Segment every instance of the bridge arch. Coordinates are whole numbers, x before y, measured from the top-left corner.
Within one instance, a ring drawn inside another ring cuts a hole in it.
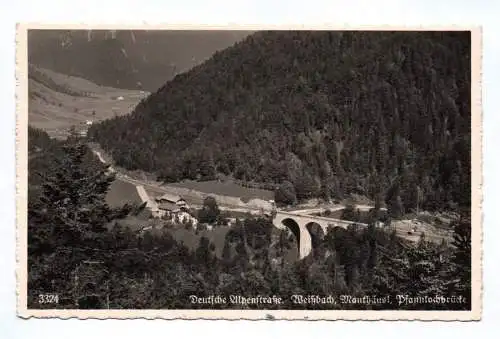
[[[290,230],[294,235],[296,239],[297,244],[297,248],[300,249],[300,243],[301,233],[299,224],[293,219],[291,218],[286,218],[282,220],[281,224]]]
[[[323,228],[319,223],[315,222],[310,222],[305,225],[305,226],[311,237],[312,247],[312,248],[316,248],[320,245],[322,241],[325,236],[325,232]]]
[[[315,245],[318,245],[323,237],[335,229],[342,228],[345,232],[353,223],[348,221],[330,218],[321,217],[303,214],[301,213],[293,213],[289,211],[278,211],[273,218],[273,225],[279,229],[284,229],[288,228],[295,235],[299,249],[299,258],[302,259],[308,256],[311,252],[313,248],[313,240]],[[367,226],[363,224],[359,224],[359,226]],[[320,228],[322,232],[319,231]]]

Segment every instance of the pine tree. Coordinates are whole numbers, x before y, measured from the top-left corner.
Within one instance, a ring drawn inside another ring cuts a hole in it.
[[[70,274],[82,260],[90,260],[102,259],[108,235],[106,225],[114,219],[124,217],[132,210],[131,206],[125,206],[120,209],[110,209],[105,202],[105,194],[114,178],[106,173],[107,168],[102,166],[97,170],[85,162],[88,150],[86,146],[74,140],[66,143],[62,148],[62,157],[58,158],[58,162],[50,172],[41,173],[43,183],[39,196],[35,199],[30,199],[28,207],[28,246],[29,268],[29,289],[31,296],[39,292],[47,293],[56,289],[62,293],[67,289],[71,288]]]
[[[388,207],[388,211],[391,217],[396,218],[400,218],[404,213],[404,205],[401,196],[401,192],[399,182],[397,182],[388,190],[386,198],[386,203]]]
[[[455,222],[452,245],[454,248],[448,273],[448,282],[447,291],[449,295],[461,296],[464,297],[466,302],[463,304],[458,304],[457,306],[463,309],[470,309],[471,305],[471,245],[471,224],[469,219],[464,219]]]
[[[218,219],[220,215],[220,210],[217,204],[217,202],[215,198],[211,196],[209,196],[204,199],[202,208],[198,213],[198,218],[200,223],[206,223],[211,224],[215,223]]]
[[[296,204],[297,200],[296,191],[294,186],[291,182],[287,181],[285,181],[276,189],[275,194],[275,199],[276,203],[280,204],[291,205]]]

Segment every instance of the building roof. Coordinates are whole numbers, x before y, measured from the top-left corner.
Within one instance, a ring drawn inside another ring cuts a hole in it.
[[[164,200],[172,202],[176,202],[181,200],[185,200],[180,197],[180,196],[168,193],[165,193],[165,194],[155,199],[158,201],[159,200]]]
[[[158,205],[156,201],[150,198],[148,194],[142,185],[135,186],[140,197],[143,203],[146,202],[146,207],[150,209],[152,212],[156,212],[159,210]]]
[[[165,202],[166,203],[162,203],[158,204],[158,207],[162,210],[170,211],[174,212],[176,211],[180,211],[180,208],[175,203]]]

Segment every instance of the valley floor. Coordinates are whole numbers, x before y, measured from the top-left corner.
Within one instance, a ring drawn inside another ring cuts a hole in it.
[[[146,97],[148,93],[140,91],[118,89],[100,86],[87,80],[81,78],[63,75],[46,69],[35,68],[29,78],[29,125],[45,130],[52,137],[62,139],[68,136],[69,129],[74,125],[77,130],[84,128],[87,121],[95,122],[130,113],[140,100]]]

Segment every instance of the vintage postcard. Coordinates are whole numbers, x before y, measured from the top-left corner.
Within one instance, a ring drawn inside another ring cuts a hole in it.
[[[473,27],[201,26],[103,26],[19,24],[17,30],[17,203],[18,316],[22,317],[97,318],[372,320],[480,320],[482,307],[481,28]]]

